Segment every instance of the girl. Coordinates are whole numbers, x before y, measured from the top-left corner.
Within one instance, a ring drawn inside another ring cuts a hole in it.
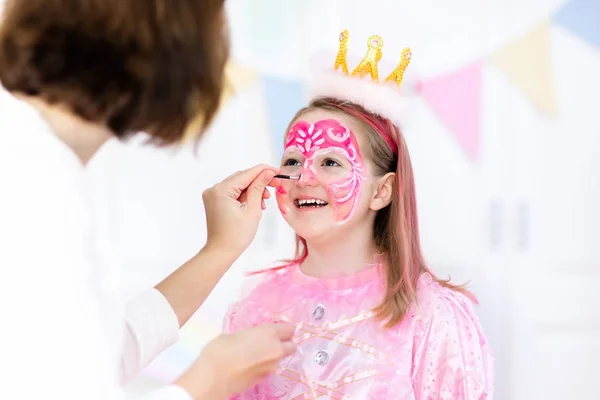
[[[391,120],[398,121],[397,113],[379,106],[381,97],[372,95],[379,89],[370,88],[358,67],[352,75],[340,75],[332,79],[341,82],[345,79],[357,82],[318,91],[309,106],[299,111],[291,122],[286,138],[280,173],[297,179],[283,180],[275,195],[282,215],[297,234],[297,258],[281,267],[261,272],[262,282],[231,310],[226,319],[226,331],[230,332],[272,320],[283,320],[297,325],[294,341],[298,346],[297,353],[280,362],[276,373],[234,399],[420,399],[492,399],[493,361],[492,354],[472,306],[473,296],[464,288],[438,278],[427,267],[420,247],[413,175],[409,154],[400,129]],[[374,88],[378,78],[371,73]]]

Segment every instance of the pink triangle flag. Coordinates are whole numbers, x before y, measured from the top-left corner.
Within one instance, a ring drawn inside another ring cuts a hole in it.
[[[420,93],[438,116],[452,132],[460,144],[470,157],[475,160],[479,157],[481,128],[480,123],[482,63],[478,62],[460,70],[420,82],[419,87]]]

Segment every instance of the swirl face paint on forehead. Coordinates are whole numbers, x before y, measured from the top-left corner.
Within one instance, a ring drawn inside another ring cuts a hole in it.
[[[332,119],[327,119],[310,124],[304,121],[300,121],[293,125],[288,134],[286,145],[286,151],[296,150],[302,154],[301,180],[305,182],[315,181],[325,187],[333,203],[337,221],[346,221],[354,214],[358,201],[361,181],[366,178],[365,164],[362,159],[356,139],[353,133],[339,121]],[[331,153],[337,154],[348,161],[351,170],[343,176],[326,176],[319,170],[318,159]]]

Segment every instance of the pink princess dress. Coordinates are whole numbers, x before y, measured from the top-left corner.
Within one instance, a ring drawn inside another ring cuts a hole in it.
[[[427,273],[422,274],[418,283],[418,302],[411,307],[402,321],[392,329],[385,329],[371,310],[380,303],[385,291],[381,267],[373,267],[352,276],[330,279],[315,278],[305,275],[297,264],[284,268],[267,272],[264,280],[242,300],[233,306],[225,321],[225,331],[230,332],[274,320],[283,320],[298,325],[294,340],[298,346],[297,352],[279,363],[277,372],[254,387],[234,397],[235,400],[348,399],[368,400],[491,399],[493,390],[493,360],[492,353],[469,299],[460,293],[441,286]]]

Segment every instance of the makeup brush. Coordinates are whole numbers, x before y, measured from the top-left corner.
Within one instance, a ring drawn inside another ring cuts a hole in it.
[[[278,174],[274,176],[274,178],[285,179],[297,180],[300,179],[300,176],[292,176],[280,174]]]

